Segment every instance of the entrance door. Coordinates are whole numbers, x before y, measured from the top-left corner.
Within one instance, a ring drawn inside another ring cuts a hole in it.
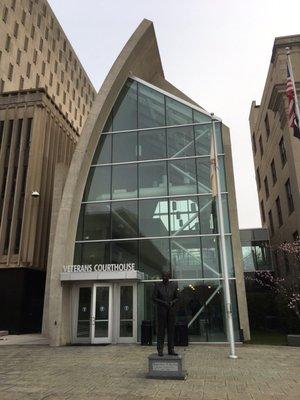
[[[99,283],[75,286],[73,290],[74,307],[73,343],[90,343],[94,344],[109,343],[134,343],[137,339],[137,287],[136,283],[131,283]]]
[[[137,289],[136,284],[127,284],[118,284],[118,287],[116,289],[116,295],[117,305],[118,309],[116,314],[117,318],[116,324],[116,328],[117,333],[116,342],[121,343],[132,343],[136,342],[137,338],[137,328],[136,324],[137,310],[137,295],[136,293]]]
[[[92,313],[91,324],[92,322],[91,331],[91,342],[95,344],[100,343],[112,343],[112,311],[113,307],[112,290],[112,284],[95,284],[93,290]]]

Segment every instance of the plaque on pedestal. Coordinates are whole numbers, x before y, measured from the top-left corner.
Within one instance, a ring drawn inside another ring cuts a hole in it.
[[[169,379],[182,380],[186,379],[186,371],[183,370],[182,365],[182,359],[181,355],[175,356],[169,355],[165,355],[162,357],[158,356],[155,352],[155,354],[151,354],[148,358],[149,362],[149,371],[146,378],[159,379]]]

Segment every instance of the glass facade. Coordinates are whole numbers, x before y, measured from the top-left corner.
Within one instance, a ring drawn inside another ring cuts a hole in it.
[[[74,259],[74,264],[86,264],[135,262],[136,269],[144,273],[144,279],[138,286],[138,332],[142,319],[154,319],[151,293],[153,282],[160,279],[162,271],[170,271],[173,279],[177,279],[181,295],[178,319],[188,322],[190,335],[196,340],[226,341],[224,317],[223,285],[220,259],[218,222],[216,205],[211,195],[210,170],[210,147],[212,122],[209,116],[135,80],[129,79],[124,86],[99,139],[87,180],[79,217]],[[216,132],[227,248],[233,299],[235,303],[235,284],[231,252],[231,234],[228,207],[226,178],[221,129],[221,124],[216,122]],[[234,318],[237,329],[238,320],[235,306]]]

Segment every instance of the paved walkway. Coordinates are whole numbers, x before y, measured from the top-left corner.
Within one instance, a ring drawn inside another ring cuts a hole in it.
[[[47,338],[44,337],[40,334],[25,334],[21,335],[9,335],[0,337],[0,346],[11,345],[45,345],[49,343]]]
[[[86,346],[51,348],[47,346],[23,346],[1,346],[0,351],[0,400],[60,400],[64,399],[75,400],[83,399],[90,400],[169,400],[173,399],[188,400],[224,400],[300,400],[300,348],[245,345],[238,348],[239,360],[231,360],[227,358],[228,349],[222,346],[192,345],[185,349],[179,347],[179,352],[184,355],[185,366],[189,374],[186,381],[165,381],[144,379],[147,366],[147,355],[153,352],[153,348],[134,345]]]

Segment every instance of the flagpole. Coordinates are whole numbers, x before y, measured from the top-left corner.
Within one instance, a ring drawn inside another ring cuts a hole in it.
[[[234,332],[233,327],[232,308],[228,271],[227,255],[225,238],[224,219],[222,202],[221,193],[221,188],[219,172],[219,167],[217,145],[216,139],[215,124],[215,118],[213,113],[211,113],[212,121],[212,131],[214,146],[215,160],[217,188],[217,195],[219,230],[220,237],[221,257],[221,261],[223,280],[224,284],[223,291],[224,289],[225,308],[227,331],[227,338],[229,339],[230,347],[230,351],[229,358],[236,359],[235,349]]]
[[[288,47],[286,47],[287,60],[289,68],[289,70],[293,86],[294,91],[295,107],[295,111],[297,115],[298,121],[299,124],[300,122],[300,115],[298,99],[297,94],[294,77],[293,70],[290,57],[290,48]]]

